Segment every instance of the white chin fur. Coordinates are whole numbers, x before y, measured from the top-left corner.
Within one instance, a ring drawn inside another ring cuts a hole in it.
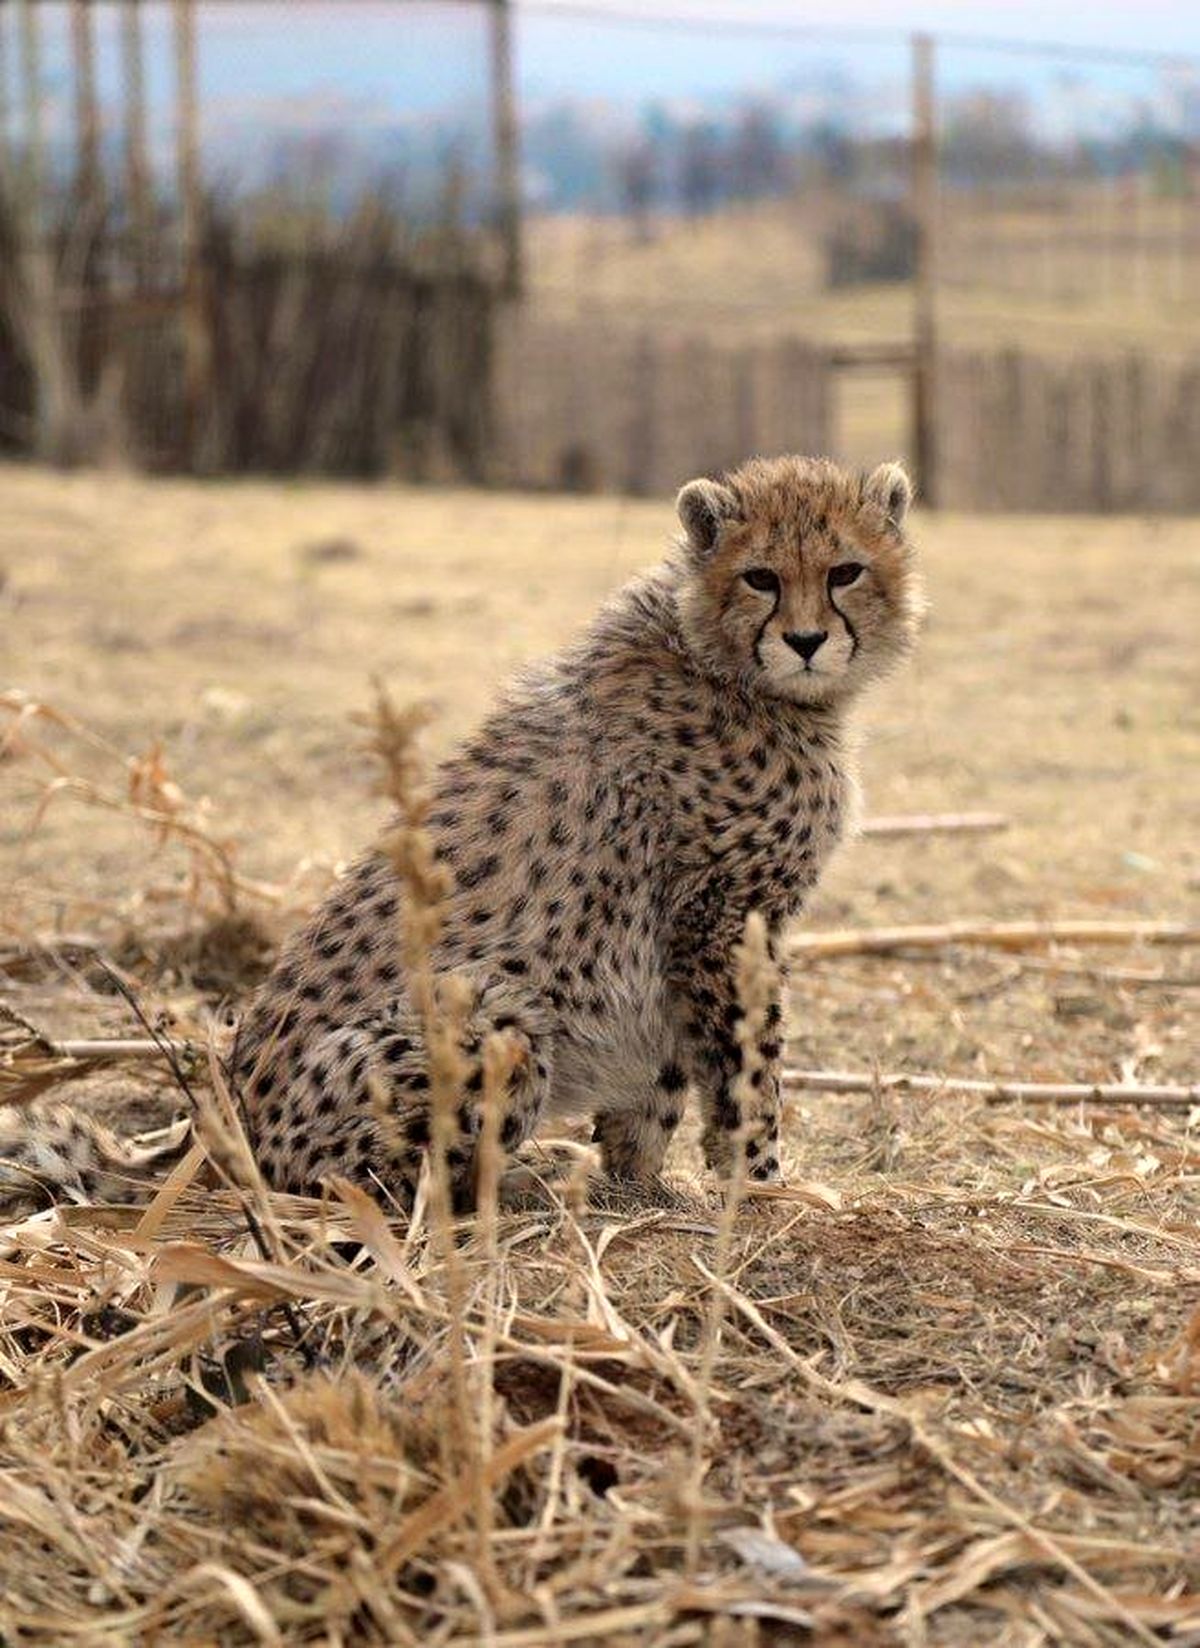
[[[785,676],[771,674],[767,677],[771,691],[780,697],[787,698],[795,702],[823,702],[838,691],[841,676],[828,672],[798,671]]]

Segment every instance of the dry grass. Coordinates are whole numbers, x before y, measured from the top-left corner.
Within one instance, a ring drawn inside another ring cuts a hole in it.
[[[663,1195],[637,1201],[576,1180],[516,1204],[484,1187],[481,1215],[446,1241],[446,1206],[427,1193],[407,1224],[345,1186],[320,1203],[265,1192],[203,1056],[221,1002],[239,993],[329,865],[378,821],[347,720],[378,668],[398,696],[440,699],[433,749],[479,716],[499,674],[558,639],[666,535],[665,506],[307,487],[203,487],[12,472],[0,476],[0,598],[12,683],[86,731],[26,714],[4,765],[4,997],[25,1020],[55,1036],[145,1035],[98,958],[131,987],[148,1019],[201,1050],[184,1075],[201,1103],[201,1138],[147,1206],[39,1213],[0,1237],[0,1637],[6,1642],[639,1643],[1189,1643],[1200,1631],[1194,1509],[1200,1482],[1200,1153],[1191,1116],[1111,1104],[1049,1111],[948,1095],[792,1093],[785,1110],[787,1190],[750,1188],[727,1219],[685,1138]],[[947,521],[921,524],[936,612],[918,670],[874,705],[866,774],[873,811],[998,808],[1014,820],[1004,835],[867,839],[847,851],[821,893],[810,928],[969,920],[1196,920],[1199,733],[1191,669],[1198,602],[1194,523]],[[1200,949],[1056,945],[1024,953],[977,947],[806,957],[793,983],[791,1063],[1050,1079],[1195,1081]],[[163,1066],[140,1062],[97,1067],[61,1093],[132,1129],[160,1123],[180,1099]],[[77,779],[27,836],[45,780]],[[128,782],[158,740],[154,799]],[[137,814],[148,807],[222,845],[217,861],[188,833]],[[558,1158],[537,1150],[526,1175],[550,1176]]]

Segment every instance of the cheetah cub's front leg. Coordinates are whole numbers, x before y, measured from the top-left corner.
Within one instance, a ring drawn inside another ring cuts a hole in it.
[[[747,1174],[754,1181],[771,1181],[780,1178],[780,1082],[783,977],[776,971],[764,1031],[757,1047],[762,1066],[751,1074],[749,1113],[734,1091],[742,1067],[742,1052],[735,1030],[744,1013],[738,999],[735,945],[729,941],[702,945],[680,957],[675,970],[677,1005],[685,1032],[689,1072],[699,1091],[703,1124],[702,1147],[708,1167],[725,1178],[734,1170],[737,1131],[744,1129]]]

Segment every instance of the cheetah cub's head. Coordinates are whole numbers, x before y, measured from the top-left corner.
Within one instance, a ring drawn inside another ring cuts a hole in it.
[[[694,480],[681,489],[677,505],[684,532],[679,605],[688,641],[704,668],[759,692],[801,703],[830,704],[842,700],[891,667],[913,645],[921,611],[919,583],[904,525],[911,498],[910,481],[899,463],[885,463],[868,475],[849,474],[827,460],[792,457],[750,461],[720,481]]]

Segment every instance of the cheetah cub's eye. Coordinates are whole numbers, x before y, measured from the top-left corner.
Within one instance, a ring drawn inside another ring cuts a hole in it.
[[[778,576],[774,571],[764,568],[752,568],[743,572],[742,576],[746,584],[752,589],[759,592],[777,594],[781,585]]]
[[[844,587],[855,583],[865,569],[861,563],[850,561],[833,566],[828,573],[828,583],[830,588]]]

